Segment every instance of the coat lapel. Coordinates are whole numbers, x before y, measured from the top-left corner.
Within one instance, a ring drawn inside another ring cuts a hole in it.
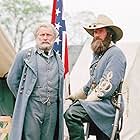
[[[35,52],[32,52],[31,56],[29,57],[31,58],[25,58],[24,60],[28,67],[30,67],[30,68],[37,77],[37,60],[35,54],[36,56]]]
[[[90,68],[94,65],[98,63],[100,59],[98,57],[96,60],[92,61]]]

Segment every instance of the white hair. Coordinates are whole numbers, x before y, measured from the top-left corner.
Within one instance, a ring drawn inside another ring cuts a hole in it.
[[[52,29],[52,30],[54,34],[56,39],[58,37],[59,33],[55,26],[53,24],[45,22],[40,22],[42,23],[38,23],[34,31],[34,35],[36,39],[38,31],[41,27],[44,27]]]

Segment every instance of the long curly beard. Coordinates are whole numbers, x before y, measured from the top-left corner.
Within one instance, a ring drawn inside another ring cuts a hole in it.
[[[107,35],[107,36],[103,42],[102,40],[98,38],[94,38],[91,44],[91,48],[95,54],[101,55],[99,54],[103,53],[108,49],[111,42],[112,37],[111,39],[110,35]]]

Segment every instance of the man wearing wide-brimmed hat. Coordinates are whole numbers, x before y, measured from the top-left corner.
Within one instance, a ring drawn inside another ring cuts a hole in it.
[[[114,44],[121,39],[123,35],[123,31],[117,26],[115,26],[110,18],[104,15],[99,15],[96,19],[93,24],[91,24],[87,27],[83,27],[92,37],[93,35],[93,40],[91,44],[91,48],[93,51],[93,60],[90,67],[90,78],[86,85],[81,88],[81,90],[74,94],[72,94],[66,99],[70,99],[75,101],[64,114],[65,119],[67,127],[69,132],[70,140],[84,140],[84,134],[83,123],[86,122],[92,123],[92,126],[94,126],[94,130],[92,130],[96,136],[96,140],[109,140],[111,136],[115,114],[115,108],[111,102],[112,96],[118,93],[120,83],[121,83],[124,77],[126,68],[126,59],[124,55],[120,49]],[[123,99],[121,99],[122,102],[120,112],[120,117],[123,113],[124,108],[123,103]]]

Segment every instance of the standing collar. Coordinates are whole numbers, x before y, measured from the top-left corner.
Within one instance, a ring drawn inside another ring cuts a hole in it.
[[[53,49],[49,50],[48,55],[45,54],[44,50],[42,50],[37,47],[36,46],[36,51],[38,54],[42,54],[43,56],[48,57],[53,56]]]

